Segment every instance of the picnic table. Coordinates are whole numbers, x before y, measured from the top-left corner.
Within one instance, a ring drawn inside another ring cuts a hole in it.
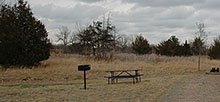
[[[117,84],[118,80],[118,79],[127,78],[132,78],[133,79],[133,83],[141,82],[141,76],[142,76],[144,75],[139,73],[140,70],[136,69],[137,70],[113,70],[107,71],[105,72],[110,73],[110,76],[105,76],[103,77],[108,79],[108,84],[111,84],[109,83],[114,84],[116,82]]]

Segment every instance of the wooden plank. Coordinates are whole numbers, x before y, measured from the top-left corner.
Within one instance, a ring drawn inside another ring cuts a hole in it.
[[[124,75],[122,76],[115,76],[111,78],[134,78],[138,76],[132,76],[128,75],[130,76]]]
[[[141,71],[137,69],[135,70],[110,70],[105,72],[118,72],[131,71]]]

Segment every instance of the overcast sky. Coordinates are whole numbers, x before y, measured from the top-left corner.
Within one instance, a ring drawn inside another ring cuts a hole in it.
[[[111,21],[112,25],[116,26],[120,34],[125,34],[129,36],[136,35],[140,33],[150,41],[150,43],[156,44],[164,40],[167,40],[171,35],[175,35],[179,38],[182,43],[185,40],[192,40],[194,37],[197,30],[196,26],[196,22],[203,22],[206,27],[206,31],[208,35],[209,43],[216,37],[220,35],[220,0],[26,0],[30,5],[34,13],[34,15],[44,23],[49,33],[49,38],[54,41],[54,33],[59,27],[63,26],[67,26],[73,29],[76,22],[80,23],[82,25],[86,25],[91,24],[92,21],[97,20],[102,20],[103,16],[110,13]]]

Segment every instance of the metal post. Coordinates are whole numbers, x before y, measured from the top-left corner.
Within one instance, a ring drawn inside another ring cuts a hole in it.
[[[84,89],[86,89],[86,71],[84,69]]]
[[[84,89],[86,89],[86,71],[91,69],[90,65],[79,65],[78,67],[78,71],[84,71]]]
[[[198,71],[200,71],[200,55],[199,53],[198,65]]]

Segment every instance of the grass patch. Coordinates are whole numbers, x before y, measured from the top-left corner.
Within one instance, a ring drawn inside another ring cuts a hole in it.
[[[67,85],[79,85],[84,83],[43,83],[37,84],[39,83],[35,84],[12,84],[4,85],[0,85],[2,87],[12,87],[25,88],[34,88],[45,87],[54,86]]]
[[[93,59],[76,55],[71,55],[57,56],[51,57],[47,60],[42,62],[41,66],[31,68],[33,69],[23,68],[22,69],[16,68],[8,69],[4,71],[0,71],[0,94],[4,94],[0,98],[5,101],[17,101],[18,97],[21,102],[32,102],[36,101],[41,102],[60,102],[65,101],[84,102],[105,102],[103,101],[112,102],[137,102],[138,99],[141,102],[157,102],[158,97],[162,95],[174,84],[185,76],[194,75],[202,75],[210,70],[210,68],[219,66],[220,60],[211,60],[206,56],[201,56],[201,71],[198,72],[197,68],[198,58],[197,56],[185,57],[173,57],[150,55],[145,55],[139,56],[132,54],[116,54],[113,61],[97,60]],[[122,69],[141,69],[140,73],[144,74],[141,83],[133,84],[133,80],[127,79],[119,80],[119,84],[108,85],[108,81],[103,77],[110,74],[104,71],[111,70],[119,70]],[[89,90],[80,90],[80,88],[83,88],[83,72],[78,72],[78,65],[82,64],[90,64],[92,68],[90,71],[87,71],[87,83]],[[16,92],[21,94],[17,95],[16,96]]]

